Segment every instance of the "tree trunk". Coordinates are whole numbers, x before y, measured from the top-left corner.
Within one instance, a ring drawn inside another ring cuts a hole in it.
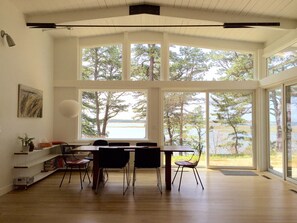
[[[276,147],[277,151],[281,151],[282,149],[282,134],[281,117],[281,109],[279,107],[279,103],[277,99],[276,91],[271,91],[272,94],[271,99],[273,106],[274,114],[276,123],[277,131]]]

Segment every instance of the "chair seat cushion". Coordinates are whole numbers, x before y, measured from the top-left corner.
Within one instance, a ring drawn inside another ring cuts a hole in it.
[[[197,166],[197,162],[183,161],[176,161],[175,164],[179,166],[190,167],[188,168],[193,168]]]
[[[67,163],[69,165],[84,165],[90,162],[90,160],[84,159],[80,159],[76,160],[68,160]]]

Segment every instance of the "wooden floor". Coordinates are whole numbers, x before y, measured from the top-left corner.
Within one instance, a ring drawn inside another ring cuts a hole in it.
[[[278,178],[268,173],[261,173],[257,176],[225,176],[218,170],[211,170],[201,169],[200,174],[205,187],[205,191],[195,184],[192,172],[185,172],[181,192],[177,192],[178,182],[177,180],[171,192],[165,191],[161,196],[156,186],[155,172],[142,172],[138,175],[134,197],[131,186],[126,195],[122,196],[122,175],[118,173],[111,173],[107,184],[100,189],[99,193],[95,194],[88,183],[84,182],[84,189],[80,190],[78,175],[74,176],[70,184],[66,181],[60,189],[59,185],[62,173],[57,173],[25,190],[15,190],[0,197],[0,223],[7,223],[71,223],[96,223],[100,222],[123,223],[152,223],[156,222],[173,223],[207,222],[216,223],[259,223],[272,223],[276,222],[283,223],[297,222],[297,194],[289,189],[297,190],[296,186],[282,181]],[[272,178],[266,179],[263,174]]]

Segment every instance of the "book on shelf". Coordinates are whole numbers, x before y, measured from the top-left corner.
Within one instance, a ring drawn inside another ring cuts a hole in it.
[[[56,158],[53,158],[53,159],[45,161],[44,163],[44,167],[43,171],[45,172],[49,171],[53,171],[53,170],[57,169],[57,162]]]

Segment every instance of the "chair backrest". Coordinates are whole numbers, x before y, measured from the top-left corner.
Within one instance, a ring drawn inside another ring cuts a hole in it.
[[[157,143],[155,142],[138,142],[137,141],[136,146],[157,146]]]
[[[99,151],[99,168],[122,168],[126,166],[126,165],[129,161],[130,156],[128,151],[125,151],[124,148],[100,148]]]
[[[100,139],[99,140],[95,140],[93,143],[94,146],[107,146],[108,145],[108,141]]]
[[[157,168],[161,166],[160,155],[160,148],[138,148],[136,149],[135,150],[135,159],[134,166],[138,168]]]
[[[67,163],[67,159],[68,160],[73,158],[73,154],[74,154],[72,150],[73,149],[76,147],[72,145],[68,145],[67,143],[62,144],[60,145],[62,157],[64,162]]]
[[[108,145],[111,146],[130,146],[130,143],[128,142],[109,142]]]
[[[203,149],[203,145],[199,143],[197,150],[197,157],[196,155],[197,159],[195,162],[192,162],[196,165],[198,165],[198,164],[200,160]]]
[[[200,160],[203,149],[203,145],[199,143],[198,148],[198,163]]]

